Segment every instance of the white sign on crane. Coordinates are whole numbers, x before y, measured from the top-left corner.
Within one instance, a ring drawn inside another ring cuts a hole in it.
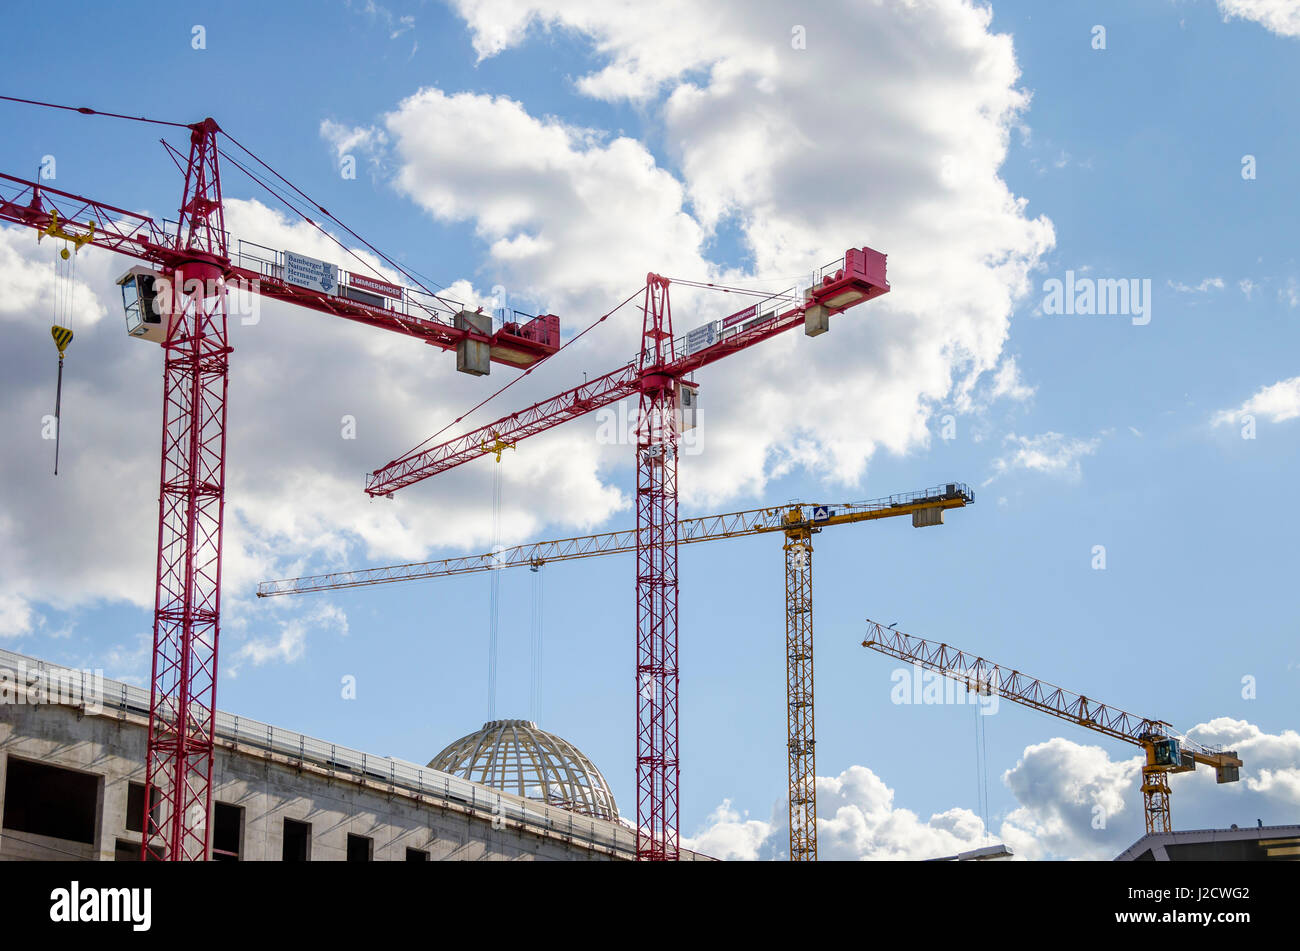
[[[284,253],[284,280],[289,283],[317,290],[323,293],[335,293],[339,283],[338,266],[287,250]]]

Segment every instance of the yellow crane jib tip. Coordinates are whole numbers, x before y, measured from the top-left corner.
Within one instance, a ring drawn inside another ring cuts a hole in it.
[[[71,329],[57,325],[52,325],[50,329],[51,335],[54,341],[59,354],[60,359],[62,359],[65,351],[72,341],[74,335]]]

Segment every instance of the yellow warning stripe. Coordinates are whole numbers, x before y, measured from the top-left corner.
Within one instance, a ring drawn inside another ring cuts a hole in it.
[[[60,355],[62,355],[74,337],[72,330],[54,324],[51,328],[51,334]]]

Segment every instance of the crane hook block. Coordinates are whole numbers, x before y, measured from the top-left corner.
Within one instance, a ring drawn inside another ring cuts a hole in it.
[[[74,335],[71,329],[57,325],[52,325],[50,329],[51,334],[59,354],[60,359],[62,359],[65,351],[72,341]]]

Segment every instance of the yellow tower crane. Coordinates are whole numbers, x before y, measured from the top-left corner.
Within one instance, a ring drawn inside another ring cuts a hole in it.
[[[835,505],[792,503],[678,521],[678,544],[685,544],[768,533],[783,533],[785,561],[790,857],[791,861],[816,861],[815,728],[813,678],[812,537],[826,527],[910,515],[914,528],[943,525],[943,511],[974,504],[974,493],[963,483],[950,483],[932,488],[870,501]],[[292,595],[525,566],[536,568],[544,563],[636,551],[636,531],[629,530],[520,545],[495,552],[425,562],[372,568],[260,583],[257,597]]]
[[[1237,782],[1242,762],[1234,752],[1197,744],[1179,736],[1167,722],[1141,718],[1015,671],[1002,669],[999,665],[942,643],[938,644],[888,628],[868,619],[867,635],[862,646],[941,674],[966,686],[969,690],[986,695],[996,695],[1143,748],[1146,756],[1141,782],[1147,833],[1171,832],[1169,774],[1193,771],[1197,764],[1214,767],[1218,784]]]

